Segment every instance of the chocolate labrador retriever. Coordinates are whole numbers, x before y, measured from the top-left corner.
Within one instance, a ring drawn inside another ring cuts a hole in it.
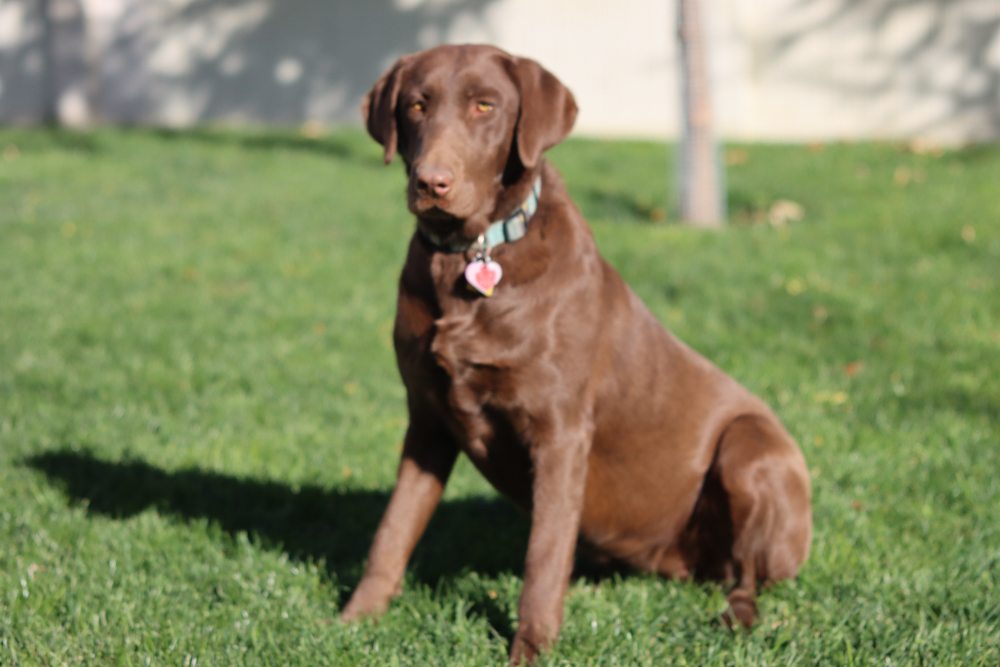
[[[801,450],[765,404],[664,329],[599,253],[590,230],[543,152],[568,136],[578,111],[571,92],[537,63],[488,46],[446,46],[403,57],[373,86],[362,108],[370,135],[383,146],[386,164],[399,152],[409,175],[407,199],[417,223],[400,280],[394,341],[410,416],[395,488],[371,547],[365,574],[341,615],[344,620],[381,613],[398,592],[407,562],[439,500],[457,455],[463,451],[498,491],[532,516],[511,664],[528,661],[557,638],[578,540],[604,557],[673,577],[698,576],[733,581],[726,620],[748,626],[754,622],[756,584],[794,576],[809,554],[811,530],[810,480]]]

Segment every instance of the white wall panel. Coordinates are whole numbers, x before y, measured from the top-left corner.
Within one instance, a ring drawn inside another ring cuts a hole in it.
[[[358,102],[376,77],[400,55],[444,42],[488,42],[540,61],[573,89],[581,108],[577,131],[589,135],[673,137],[679,127],[675,0],[203,0],[0,0],[0,121],[38,121],[47,109],[69,123],[117,122],[183,125],[207,121],[296,123],[311,119],[327,123],[359,122]],[[1000,0],[704,0],[710,37],[717,121],[722,135],[746,140],[798,140],[919,136],[949,142],[1000,137]],[[48,5],[48,23],[40,12]]]

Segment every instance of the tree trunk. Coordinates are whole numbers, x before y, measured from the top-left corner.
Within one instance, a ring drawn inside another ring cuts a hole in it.
[[[694,225],[710,227],[722,225],[724,220],[718,153],[712,130],[712,111],[707,49],[700,8],[701,0],[678,0],[678,34],[681,56],[682,103],[683,107],[682,118],[683,126],[679,166],[680,192],[680,216],[683,221]]]

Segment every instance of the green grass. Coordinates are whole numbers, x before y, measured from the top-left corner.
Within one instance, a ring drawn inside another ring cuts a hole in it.
[[[342,627],[335,617],[361,573],[370,538],[388,498],[406,418],[390,341],[396,281],[413,223],[404,206],[402,167],[382,168],[378,147],[358,131],[344,131],[317,142],[282,133],[100,131],[89,134],[0,129],[0,163],[0,665],[503,665],[513,629],[528,522],[500,499],[463,459],[411,564],[404,592],[381,622]],[[651,220],[672,209],[668,149],[659,144],[571,141],[551,151],[607,256],[664,324],[771,404],[804,449],[814,480],[815,538],[811,557],[797,580],[776,585],[760,597],[761,623],[748,634],[731,634],[717,620],[725,600],[718,588],[636,575],[572,583],[561,640],[542,665],[1000,665],[1000,377],[1000,148],[983,146],[932,156],[889,145],[829,145],[821,153],[794,146],[743,146],[728,174],[733,226],[709,233]],[[783,228],[758,223],[778,198],[802,203],[806,217]]]

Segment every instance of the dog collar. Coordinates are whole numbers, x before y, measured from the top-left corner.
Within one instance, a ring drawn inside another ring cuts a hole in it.
[[[506,242],[514,242],[525,236],[528,223],[536,211],[541,191],[541,174],[536,179],[527,197],[513,214],[505,219],[494,222],[490,225],[482,236],[474,240],[460,239],[446,241],[439,236],[425,229],[418,224],[418,231],[430,244],[441,250],[454,253],[465,252],[474,247],[490,249]]]

